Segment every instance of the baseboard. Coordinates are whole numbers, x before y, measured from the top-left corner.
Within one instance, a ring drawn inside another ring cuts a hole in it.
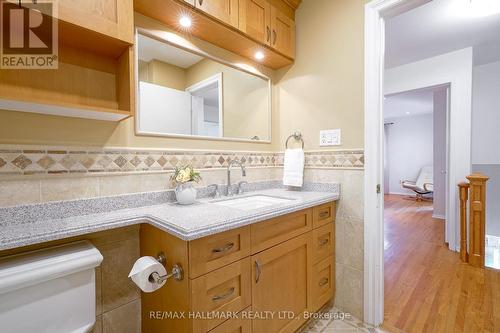
[[[433,214],[432,217],[437,219],[441,219],[445,220],[445,216],[436,214]]]
[[[409,196],[414,196],[414,194],[413,193],[409,193],[395,192],[389,192],[390,195],[394,195]]]

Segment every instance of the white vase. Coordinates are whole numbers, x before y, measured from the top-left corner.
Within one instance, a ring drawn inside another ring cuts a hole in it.
[[[182,183],[177,185],[175,190],[177,201],[179,204],[183,205],[187,205],[192,204],[195,202],[197,193],[196,189],[194,187],[194,182],[190,182]]]

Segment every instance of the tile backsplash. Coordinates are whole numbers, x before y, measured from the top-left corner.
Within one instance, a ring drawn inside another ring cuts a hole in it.
[[[124,173],[169,171],[180,165],[190,164],[199,169],[227,168],[228,161],[235,159],[240,161],[248,167],[271,167],[283,165],[283,152],[214,151],[160,150],[121,148],[66,148],[46,146],[16,146],[0,145],[0,175],[22,175],[67,174]],[[306,152],[306,167],[335,168],[347,168],[362,169],[364,165],[364,155],[362,150],[347,150],[343,151],[314,151]]]

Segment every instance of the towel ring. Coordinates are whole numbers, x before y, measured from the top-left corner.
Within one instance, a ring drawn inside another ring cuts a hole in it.
[[[300,140],[302,144],[302,150],[304,147],[304,142],[302,138],[302,134],[299,132],[294,132],[294,133],[290,135],[287,139],[285,144],[285,148],[288,149],[288,143],[291,138],[293,138],[298,141]]]

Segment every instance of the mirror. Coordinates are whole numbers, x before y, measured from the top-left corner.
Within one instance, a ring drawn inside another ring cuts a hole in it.
[[[271,141],[271,96],[269,79],[208,56],[190,52],[168,43],[139,33],[137,45],[138,93],[137,134],[148,135],[204,137],[216,139],[260,141]]]

